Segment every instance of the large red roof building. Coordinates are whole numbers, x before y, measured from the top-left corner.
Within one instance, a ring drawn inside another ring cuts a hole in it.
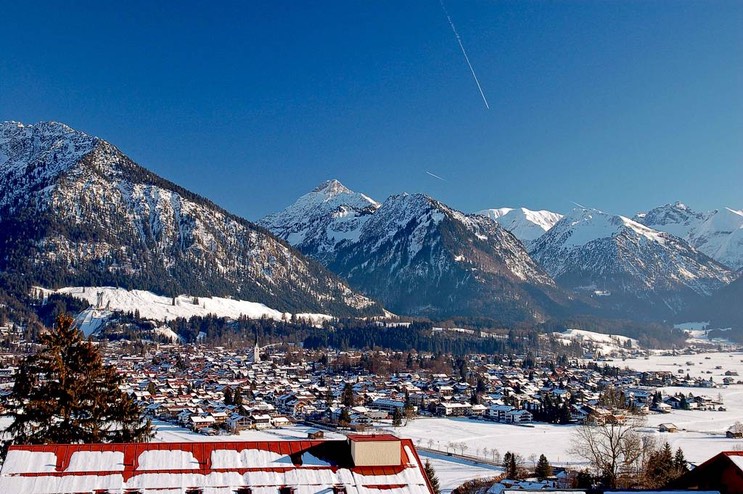
[[[52,494],[64,493],[189,494],[253,494],[364,493],[395,494],[409,493],[432,494],[432,489],[426,478],[422,464],[411,441],[390,435],[352,435],[346,440],[312,440],[257,442],[202,442],[168,443],[42,445],[12,445],[0,473],[0,492]]]

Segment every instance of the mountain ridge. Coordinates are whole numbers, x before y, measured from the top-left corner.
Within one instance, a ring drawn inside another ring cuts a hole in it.
[[[692,246],[721,263],[738,271],[743,270],[743,210],[737,210],[727,207],[706,212],[697,212],[680,202],[657,207],[645,213],[640,213],[635,216],[636,221],[656,229],[670,233],[684,239]]]
[[[606,302],[618,309],[674,314],[680,311],[688,299],[698,296],[706,296],[733,280],[733,272],[690,246],[683,240],[670,234],[657,231],[623,216],[609,214],[594,209],[578,208],[567,215],[532,245],[530,254],[558,283],[573,289],[610,297]]]
[[[351,286],[382,302],[393,312],[410,315],[445,317],[456,315],[503,317],[510,321],[542,321],[556,309],[560,310],[570,301],[529,257],[520,241],[495,222],[483,216],[463,214],[426,195],[401,193],[390,196],[380,205],[360,211],[354,210],[353,227],[341,241],[325,243],[338,230],[326,211],[318,209],[299,215],[293,206],[268,218],[287,213],[292,225],[308,223],[319,226],[310,230],[320,241],[304,236],[301,241],[265,219],[260,222],[305,252],[321,260],[334,272],[347,279]],[[322,251],[312,250],[312,246],[323,243],[331,247]],[[341,211],[350,205],[340,205]]]
[[[352,291],[340,280],[315,262],[305,259],[294,249],[265,230],[162,178],[136,164],[108,142],[55,123],[26,126],[16,123],[2,123],[0,127],[0,195],[0,271],[17,282],[32,283],[53,287],[78,284],[119,286],[147,289],[174,296],[177,292],[216,296],[234,295],[286,311],[301,312],[329,312],[344,315],[370,313],[381,314],[381,308],[372,301]]]

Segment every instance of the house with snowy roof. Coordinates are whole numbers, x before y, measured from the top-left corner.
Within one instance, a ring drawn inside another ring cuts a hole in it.
[[[12,445],[0,473],[0,492],[32,492],[40,494],[55,494],[71,492],[95,492],[155,494],[176,493],[254,494],[325,493],[434,494],[423,467],[411,440],[388,435],[350,435],[346,440],[318,440],[251,442],[218,442],[46,445]]]

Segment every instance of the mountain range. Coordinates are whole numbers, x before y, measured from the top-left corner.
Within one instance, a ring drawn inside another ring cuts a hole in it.
[[[736,278],[731,269],[694,248],[682,238],[646,226],[628,218],[580,207],[565,216],[557,213],[519,208],[487,209],[470,216],[423,195],[396,194],[381,203],[341,185],[338,181],[328,181],[283,210],[258,222],[347,279],[351,286],[376,299],[392,310],[407,314],[443,317],[454,315],[480,315],[510,321],[541,320],[559,314],[582,312],[664,319],[682,311],[686,306],[708,296]]]
[[[328,313],[339,315],[381,314],[381,307],[375,302],[353,291],[343,281],[316,262],[307,258],[265,230],[220,208],[209,201],[157,176],[133,162],[110,143],[54,122],[26,125],[14,122],[0,123],[0,273],[13,286],[36,284],[53,288],[74,285],[106,285],[144,289],[171,296],[183,293],[198,295],[227,296],[258,302],[282,311]]]
[[[0,280],[17,287],[116,286],[149,290],[168,297],[186,293],[203,296],[228,296],[258,302],[282,311],[324,313],[338,316],[382,315],[382,306],[398,314],[436,318],[486,318],[506,324],[533,323],[580,314],[658,320],[680,317],[689,306],[697,308],[735,291],[743,262],[743,212],[728,208],[700,214],[679,203],[663,206],[630,218],[581,207],[565,214],[521,208],[491,208],[468,215],[425,195],[401,193],[379,202],[334,180],[325,181],[283,210],[251,223],[137,165],[110,143],[54,122],[26,125],[8,121],[0,125]]]
[[[682,311],[694,298],[708,296],[734,279],[734,274],[730,269],[695,249],[681,238],[650,228],[623,216],[610,214],[592,209],[579,208],[564,217],[532,244],[530,254],[560,285],[578,291],[586,291],[604,299],[604,305],[620,312],[643,313],[650,317],[669,316]]]
[[[654,229],[672,234],[687,241],[690,245],[721,263],[735,270],[743,270],[743,210],[724,208],[707,212],[696,212],[681,202],[664,205],[644,213],[637,214],[634,220]]]

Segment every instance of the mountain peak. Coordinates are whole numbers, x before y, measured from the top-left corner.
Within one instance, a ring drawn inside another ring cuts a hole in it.
[[[356,238],[360,228],[372,212],[381,205],[364,194],[351,191],[337,180],[333,179],[324,182],[310,192],[301,196],[292,204],[282,211],[270,214],[261,219],[258,223],[298,248],[306,254],[321,258],[325,253],[334,250],[336,243]]]
[[[554,226],[564,215],[545,210],[531,210],[524,207],[516,208],[504,207],[502,208],[488,209],[476,212],[476,214],[490,218],[502,226],[514,235],[526,245],[528,245]]]
[[[336,195],[342,193],[354,193],[340,182],[336,179],[331,179],[322,183],[311,191],[315,193],[322,192],[328,194]]]
[[[225,295],[245,297],[283,311],[357,314],[376,304],[354,292],[318,264],[301,256],[264,230],[257,229],[249,222],[226,212],[207,200],[159,177],[136,164],[112,145],[57,122],[43,122],[33,125],[8,122],[0,124],[0,231],[7,240],[0,245],[0,270],[12,283],[31,282],[42,285],[96,283],[142,288],[161,293],[192,293],[196,295]]]

